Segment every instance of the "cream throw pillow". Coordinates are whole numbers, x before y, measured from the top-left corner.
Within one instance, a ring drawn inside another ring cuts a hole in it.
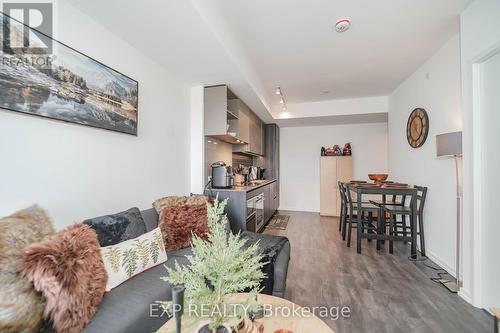
[[[160,229],[157,228],[136,238],[125,241],[118,244],[105,247],[101,247],[101,254],[108,277],[106,291],[109,291],[134,276],[150,268],[165,262],[167,260],[167,256]]]

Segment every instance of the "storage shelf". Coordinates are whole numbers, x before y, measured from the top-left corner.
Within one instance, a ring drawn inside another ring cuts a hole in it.
[[[227,110],[227,119],[230,120],[234,120],[238,119],[238,116],[236,114],[229,110]]]

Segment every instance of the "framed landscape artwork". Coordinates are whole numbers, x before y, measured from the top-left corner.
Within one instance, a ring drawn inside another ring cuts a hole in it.
[[[7,52],[3,49],[0,70],[0,108],[38,116],[130,134],[137,135],[138,115],[138,82],[123,74],[107,66],[60,42],[51,39],[53,43],[52,52],[43,56],[50,57],[50,63],[40,66],[29,61],[19,61],[22,57],[14,52]],[[4,24],[10,17],[0,12],[0,25],[4,30],[9,28],[8,35],[12,38],[17,38],[21,40],[27,35],[23,31],[27,28],[22,24]]]

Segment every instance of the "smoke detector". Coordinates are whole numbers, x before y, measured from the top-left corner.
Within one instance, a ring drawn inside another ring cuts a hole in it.
[[[336,32],[341,33],[346,31],[350,28],[351,24],[350,20],[348,19],[341,19],[336,22],[335,27]]]

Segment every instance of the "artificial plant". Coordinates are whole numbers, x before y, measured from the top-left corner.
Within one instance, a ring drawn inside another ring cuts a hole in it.
[[[173,285],[185,285],[185,295],[184,314],[194,320],[210,320],[209,327],[213,331],[225,324],[234,325],[244,313],[236,311],[228,313],[222,309],[231,308],[237,310],[257,310],[256,297],[260,287],[260,283],[266,276],[261,270],[265,263],[258,251],[258,243],[247,246],[246,241],[239,234],[235,235],[227,231],[228,219],[224,212],[227,200],[220,202],[216,199],[214,203],[207,203],[207,211],[209,234],[206,240],[194,235],[192,239],[192,255],[187,256],[189,264],[182,266],[176,262],[174,269],[166,267],[168,275],[161,278]],[[250,290],[249,297],[245,303],[235,304],[227,300],[226,296],[231,294]],[[202,305],[211,314],[209,318],[193,318],[188,309],[201,309]],[[160,302],[167,311],[171,306],[171,302]]]

